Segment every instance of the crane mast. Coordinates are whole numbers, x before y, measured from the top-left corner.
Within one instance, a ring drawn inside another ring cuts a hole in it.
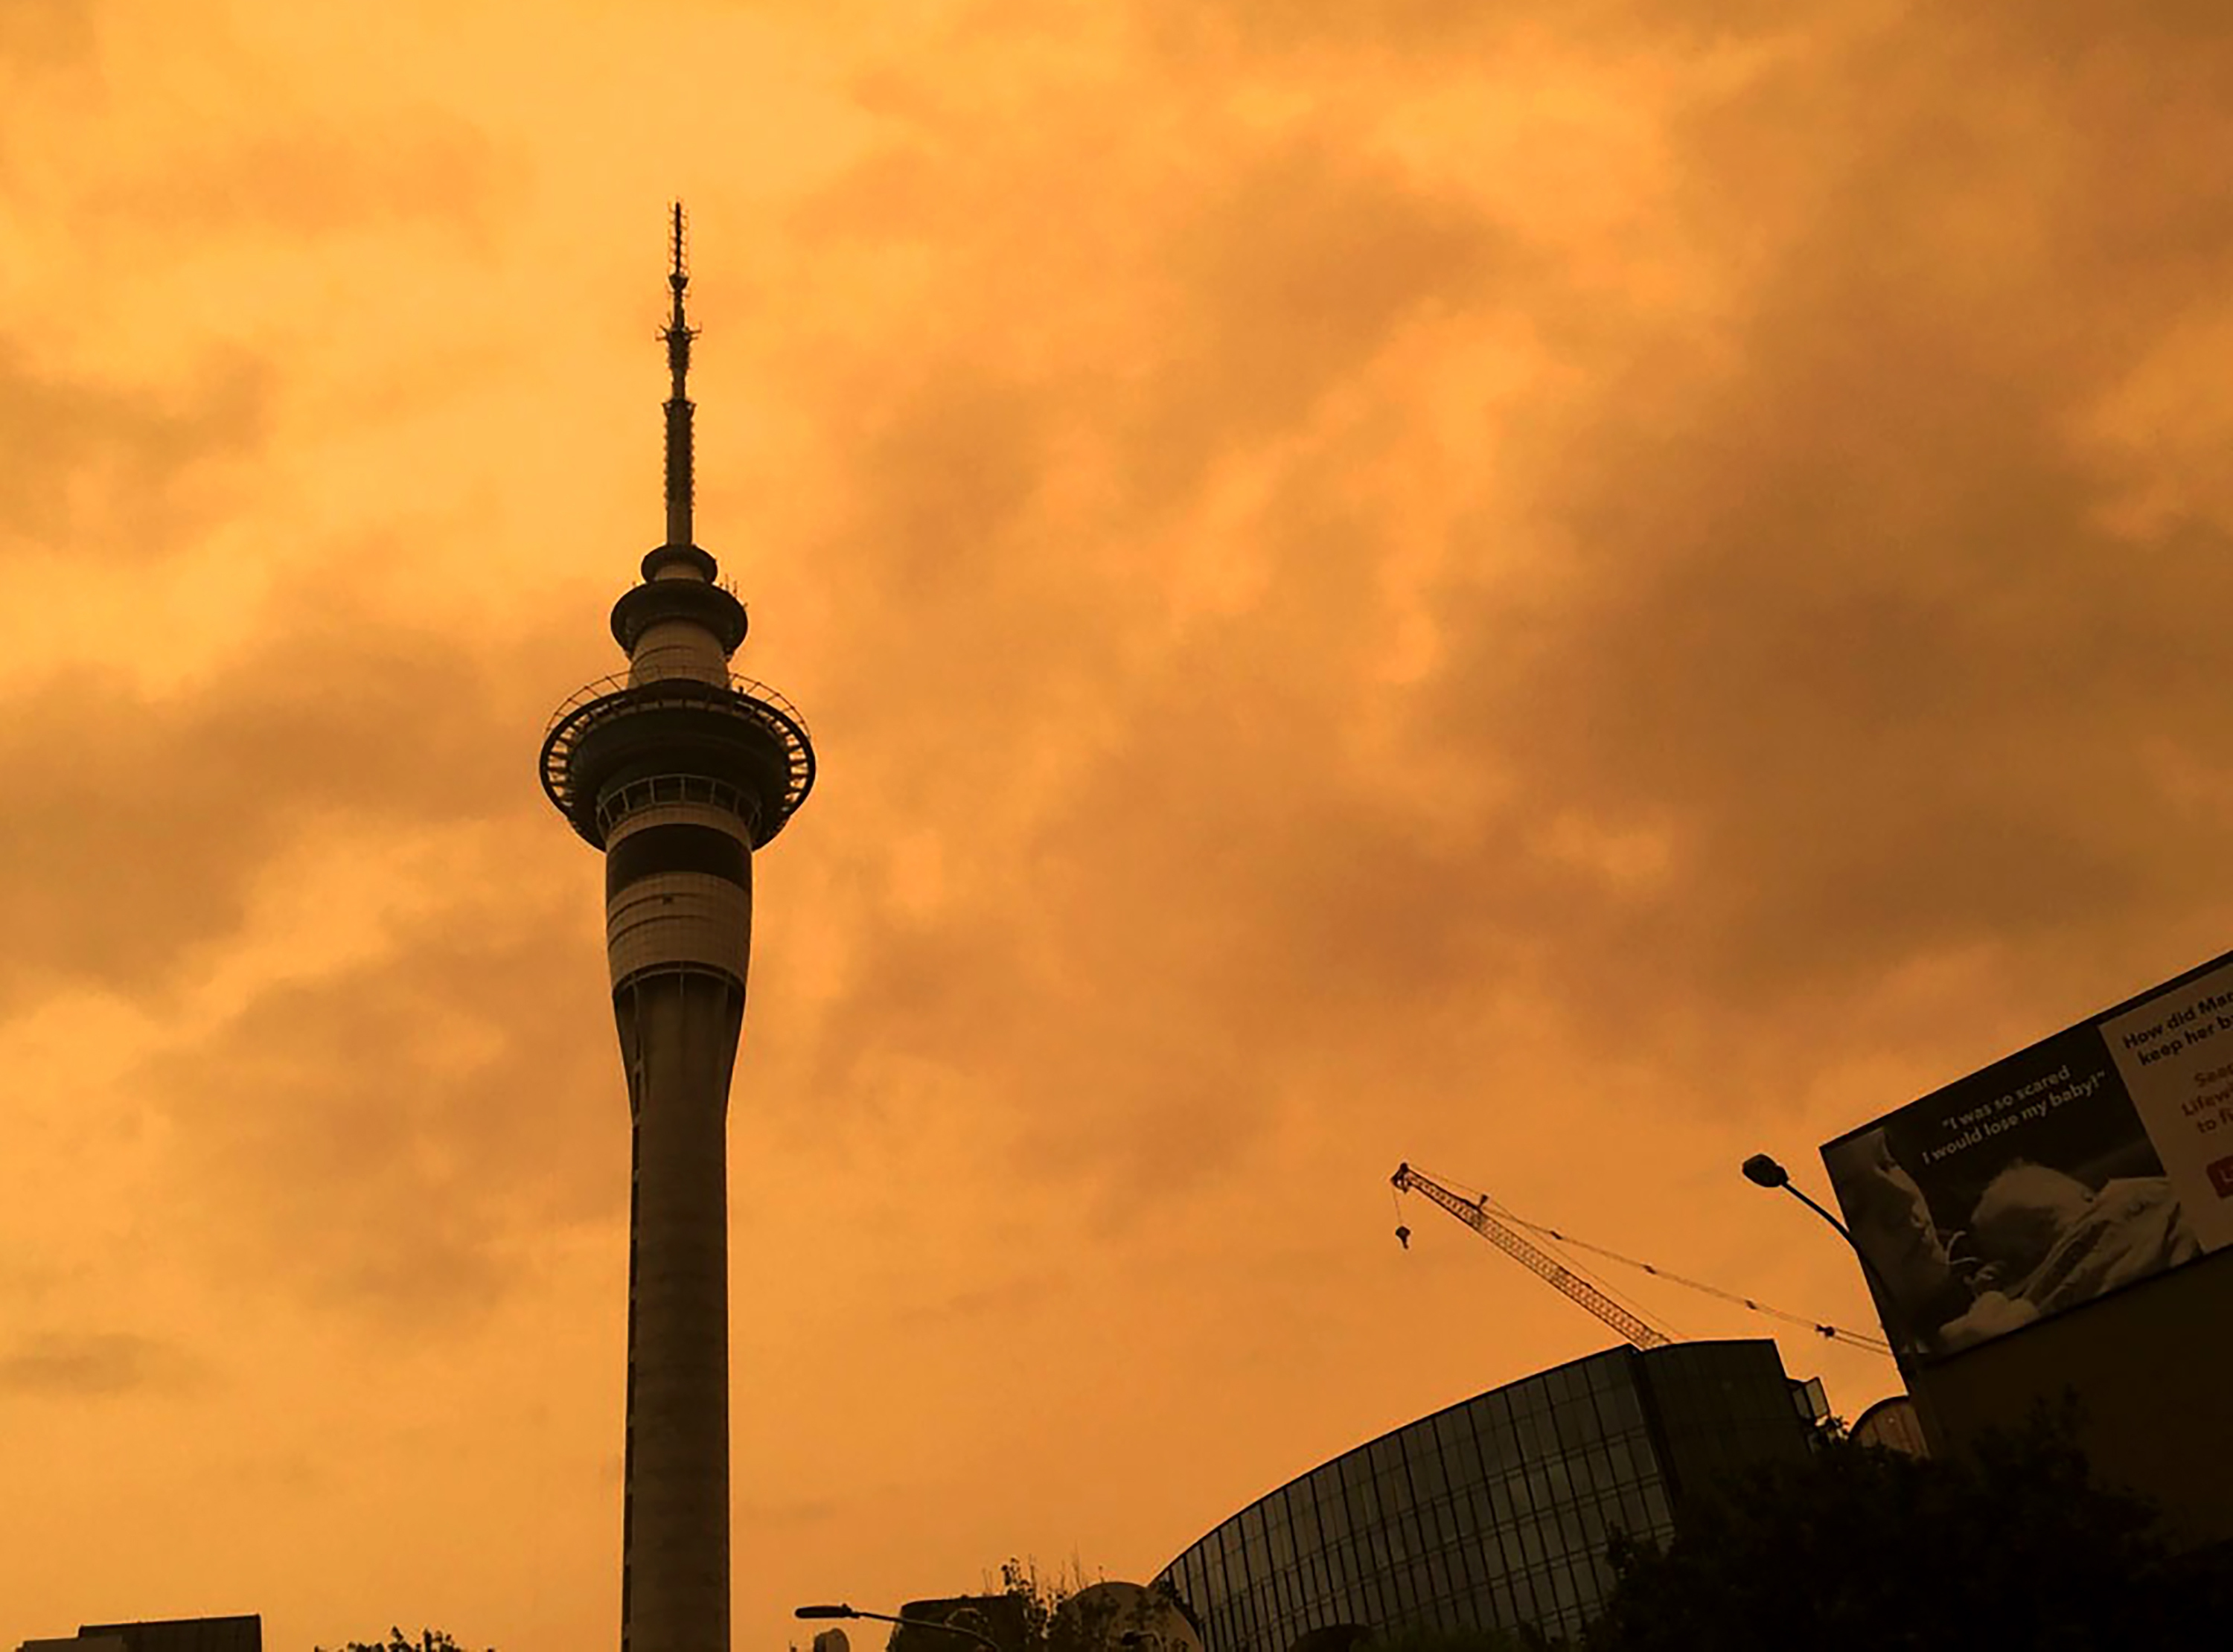
[[[1390,1180],[1398,1192],[1417,1192],[1437,1204],[1619,1333],[1629,1343],[1641,1350],[1667,1345],[1674,1339],[1624,1307],[1487,1212],[1485,1195],[1480,1201],[1468,1200],[1404,1164],[1401,1164]],[[1408,1243],[1408,1230],[1399,1229],[1397,1234]]]

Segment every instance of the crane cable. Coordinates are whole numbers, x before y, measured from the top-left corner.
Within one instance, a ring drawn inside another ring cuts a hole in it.
[[[1572,1278],[1596,1291],[1656,1334],[1670,1342],[1688,1340],[1688,1333],[1668,1321],[1664,1315],[1636,1301],[1559,1247],[1559,1243],[1572,1243],[1560,1235],[1551,1234],[1559,1242],[1532,1247],[1566,1271]],[[1507,1226],[1533,1226],[1508,1219],[1508,1214],[1482,1191],[1419,1169],[1416,1174],[1442,1185],[1447,1190],[1473,1194],[1472,1206],[1481,1213]],[[1397,1237],[1408,1250],[1408,1228],[1398,1227]],[[1548,1230],[1535,1228],[1538,1233],[1548,1233]]]
[[[1889,1344],[1878,1338],[1778,1309],[1753,1298],[1682,1276],[1661,1268],[1566,1236],[1549,1227],[1529,1222],[1499,1205],[1494,1207],[1502,1218],[1519,1226],[1559,1239],[1572,1246],[1766,1316],[1811,1330],[1826,1339],[1845,1343],[1889,1356],[1891,1351]]]
[[[1483,1208],[1516,1226],[1742,1307],[1759,1314],[1808,1329],[1824,1337],[1891,1357],[1891,1346],[1879,1338],[1778,1309],[1750,1298],[1669,1272],[1656,1265],[1569,1236],[1547,1226],[1527,1220],[1478,1189],[1436,1175],[1435,1180],[1481,1198]]]

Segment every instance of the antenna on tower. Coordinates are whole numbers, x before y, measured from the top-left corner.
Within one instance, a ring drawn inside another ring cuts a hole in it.
[[[693,543],[693,491],[692,424],[693,405],[686,395],[690,343],[699,331],[687,324],[683,296],[687,284],[687,219],[679,198],[671,205],[669,285],[673,297],[670,322],[659,335],[667,347],[672,387],[666,409],[666,500],[668,545],[687,546]]]

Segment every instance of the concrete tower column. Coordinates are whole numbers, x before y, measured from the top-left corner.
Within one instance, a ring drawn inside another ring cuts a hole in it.
[[[638,1652],[727,1652],[729,1599],[728,1304],[726,1150],[726,1099],[743,1010],[742,986],[711,975],[680,973],[641,977],[615,992],[615,1005],[633,1119],[626,1467],[623,1521],[623,1645]]]
[[[632,1121],[630,1277],[623,1546],[624,1645],[639,1652],[727,1652],[729,1528],[727,1226],[726,1200],[726,1119],[746,992],[751,914],[749,828],[709,778],[661,777],[615,788],[608,801],[607,906],[609,967]]]
[[[631,1194],[622,1593],[623,1652],[729,1652],[729,1420],[726,1115],[748,986],[753,855],[780,831],[812,786],[814,755],[802,719],[773,690],[731,675],[727,662],[747,633],[743,605],[715,580],[715,559],[692,542],[690,411],[684,387],[693,331],[684,319],[680,207],[674,217],[673,319],[666,332],[674,387],[667,409],[667,540],[642,558],[642,579],[615,603],[610,628],[630,660],[627,675],[595,683],[563,706],[546,733],[541,761],[545,790],[579,835],[606,854],[607,959],[631,1118]]]

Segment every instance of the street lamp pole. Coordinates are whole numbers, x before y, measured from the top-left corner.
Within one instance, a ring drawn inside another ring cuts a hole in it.
[[[981,1643],[990,1652],[1007,1652],[996,1641],[983,1633],[960,1624],[882,1613],[853,1608],[847,1603],[804,1605],[795,1609],[794,1615],[798,1619],[869,1619],[925,1630],[960,1635]]]
[[[1942,1453],[1947,1447],[1911,1363],[1904,1307],[1884,1275],[1844,1222],[1792,1182],[1788,1171],[1773,1157],[1761,1152],[1747,1158],[1741,1167],[1747,1180],[1761,1187],[1786,1191],[1821,1218],[1850,1247],[1875,1290],[1895,1362],[1932,1450]]]

